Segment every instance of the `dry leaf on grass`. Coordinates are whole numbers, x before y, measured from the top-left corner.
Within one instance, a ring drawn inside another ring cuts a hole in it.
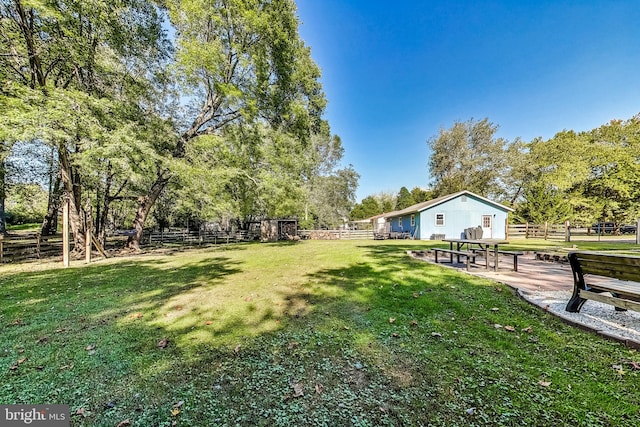
[[[504,329],[509,332],[515,332],[515,327],[509,325],[505,325],[507,326],[504,326]]]
[[[163,338],[157,342],[157,347],[161,348],[162,349],[166,348],[168,346],[169,340],[165,338]]]
[[[550,386],[551,384],[551,382],[549,381],[540,380],[538,383],[540,386],[545,387],[545,388]]]
[[[126,419],[117,424],[116,427],[124,427],[132,425],[129,419]]]

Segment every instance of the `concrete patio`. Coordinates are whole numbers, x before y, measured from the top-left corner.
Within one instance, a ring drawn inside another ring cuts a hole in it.
[[[525,300],[577,327],[592,331],[604,337],[620,341],[631,347],[640,349],[640,313],[632,311],[616,311],[613,306],[593,301],[587,301],[579,313],[570,313],[565,311],[565,307],[571,296],[573,288],[573,280],[571,266],[567,263],[536,260],[533,253],[527,253],[519,257],[517,272],[513,271],[512,257],[500,258],[498,271],[484,268],[484,260],[481,260],[467,271],[464,263],[446,263],[437,262],[441,266],[458,269],[462,272],[496,281],[507,285],[514,289]],[[431,255],[423,256],[416,256],[410,253],[414,258],[433,263],[435,258]]]

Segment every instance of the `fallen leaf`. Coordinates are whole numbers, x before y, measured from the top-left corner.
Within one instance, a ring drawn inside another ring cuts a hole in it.
[[[47,342],[48,340],[48,336],[43,336],[39,338],[38,339],[36,342],[38,344],[43,344]]]
[[[464,412],[468,415],[471,416],[475,414],[476,408],[474,407],[472,407],[468,409]]]
[[[180,311],[182,310],[182,306],[179,305],[175,307],[175,310]]]
[[[168,339],[164,338],[157,342],[157,347],[161,348],[162,349],[166,348],[169,342]]]
[[[13,364],[15,365],[10,366],[9,370],[14,371],[18,369],[18,364]]]
[[[66,329],[62,328],[58,329],[54,332],[57,333],[61,333],[66,331]]]
[[[346,330],[350,330],[350,327],[348,326],[344,326],[345,331]]]
[[[391,318],[390,316],[389,321],[389,323],[394,323],[396,319],[395,318]]]
[[[234,351],[235,354],[239,354],[241,347],[239,344],[235,346]]]
[[[13,323],[12,324],[12,325],[17,326],[22,324],[22,319],[20,318],[16,318],[18,319],[15,319]]]
[[[213,322],[210,320],[208,320],[204,323],[207,325],[211,325]]]
[[[399,334],[398,333],[394,333],[393,332],[392,337],[397,338],[399,337]]]
[[[412,320],[410,323],[411,326],[417,326],[418,324],[419,323],[415,320]]]
[[[302,383],[295,383],[290,386],[292,387],[294,392],[293,397],[295,398],[304,396],[304,389]]]
[[[546,381],[540,380],[538,383],[540,386],[545,387],[545,388],[550,386],[551,384],[551,382],[550,381]]]
[[[90,351],[95,350],[96,347],[95,344],[92,344],[88,345],[85,349],[86,351]]]
[[[521,330],[523,332],[532,333],[532,327],[530,326]]]
[[[498,307],[495,307],[491,308],[491,312],[492,311],[496,312],[500,310],[499,309]]]
[[[509,332],[515,332],[515,327],[508,325],[503,327],[505,328],[504,329]]]
[[[139,312],[135,313],[131,315],[129,316],[134,319],[138,319],[143,317],[143,314]]]
[[[324,388],[325,387],[321,384],[316,384],[315,386],[315,390],[317,394],[321,394],[323,392]]]
[[[129,419],[126,419],[117,424],[116,427],[124,427],[132,425]]]
[[[177,408],[176,409],[180,408],[184,405],[184,401],[180,401],[176,403],[173,406],[173,408]]]
[[[503,327],[503,326],[499,324],[495,324],[493,325],[495,329],[499,329]]]
[[[180,409],[176,408],[172,408],[171,413],[172,416],[176,416],[181,413]]]
[[[250,296],[246,297],[245,300],[246,302],[250,302],[252,299],[252,297]]]
[[[289,350],[293,349],[298,346],[298,343],[294,341],[293,341],[288,344],[288,348]]]
[[[620,376],[625,375],[625,373],[623,369],[622,365],[613,365],[612,367],[615,371],[616,369],[617,374],[622,375]]]
[[[86,418],[90,414],[85,409],[81,407],[82,408],[77,409],[77,411],[72,415],[77,416],[79,416],[78,415]]]
[[[18,360],[17,363],[19,365],[27,361],[29,359],[25,358],[22,358]]]
[[[630,363],[628,364],[632,366],[634,370],[640,370],[640,364],[638,362],[633,361],[629,362]]]
[[[436,337],[438,338],[442,337],[442,334],[437,332],[432,332],[431,335],[432,337]]]
[[[420,295],[416,292],[413,293],[413,298],[418,298],[419,296]]]

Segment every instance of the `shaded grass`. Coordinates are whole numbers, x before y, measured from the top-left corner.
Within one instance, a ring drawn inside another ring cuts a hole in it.
[[[0,395],[5,403],[70,403],[74,425],[114,425],[128,418],[132,425],[481,425],[636,425],[639,416],[640,386],[637,373],[628,362],[639,360],[637,352],[570,327],[520,300],[505,286],[406,257],[404,250],[427,247],[427,242],[310,242],[295,244],[252,244],[178,252],[172,255],[137,257],[63,269],[41,266],[34,272],[0,269],[2,303],[0,321],[3,328],[0,359]],[[156,345],[163,339],[169,340],[165,349]],[[514,333],[496,326],[513,326]]]

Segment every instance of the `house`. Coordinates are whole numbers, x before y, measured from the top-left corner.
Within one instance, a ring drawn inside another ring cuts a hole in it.
[[[414,205],[398,211],[391,212],[385,215],[391,233],[409,233],[414,239],[433,240],[447,238],[462,238],[466,228],[481,226],[483,231],[482,238],[506,239],[507,216],[513,209],[465,190]]]

